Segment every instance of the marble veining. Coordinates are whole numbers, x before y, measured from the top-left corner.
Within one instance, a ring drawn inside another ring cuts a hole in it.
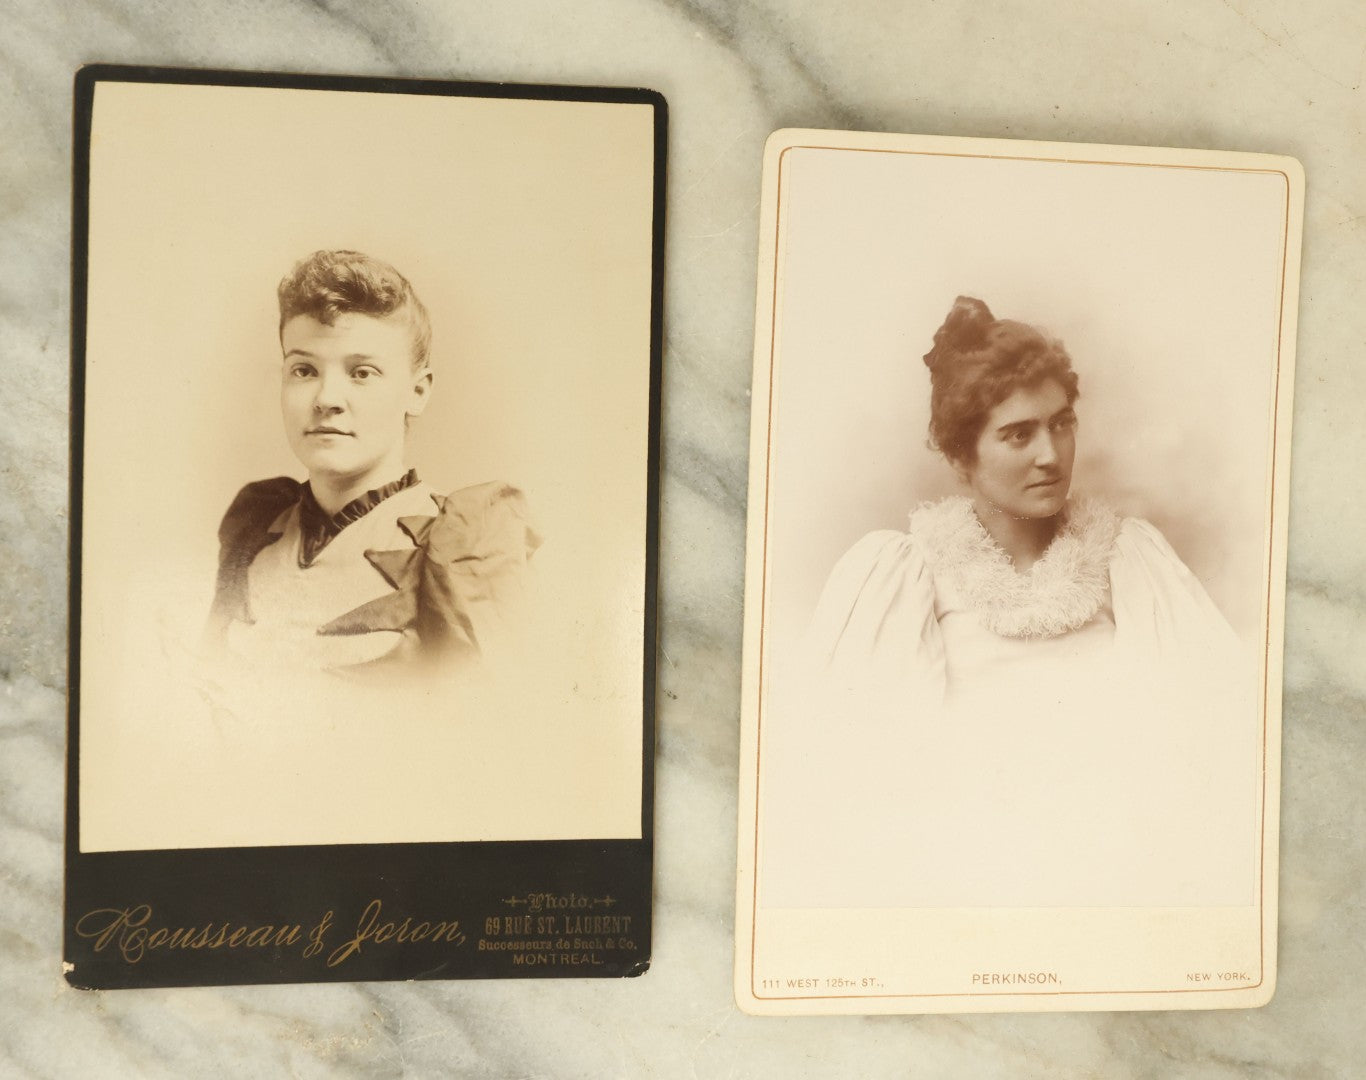
[[[0,394],[2,400],[0,525],[0,1076],[286,1076],[693,1077],[804,1076],[1325,1078],[1366,1074],[1360,973],[1366,969],[1366,793],[1358,776],[1366,757],[1366,467],[1363,278],[1366,274],[1366,146],[1361,137],[1366,12],[1351,0],[1196,0],[1192,3],[1028,5],[1012,0],[823,4],[810,0],[538,0],[516,5],[280,1],[239,4],[8,0],[0,49]],[[64,740],[71,75],[87,61],[657,87],[671,102],[668,237],[655,948],[653,969],[641,980],[334,985],[83,994],[67,989],[59,972]],[[1296,405],[1287,637],[1280,990],[1269,1007],[1249,1012],[760,1020],[736,1012],[730,992],[738,690],[750,364],[760,151],[770,129],[797,125],[1272,151],[1299,156],[1309,175]]]

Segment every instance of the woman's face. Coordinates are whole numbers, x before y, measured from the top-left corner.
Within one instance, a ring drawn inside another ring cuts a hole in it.
[[[312,476],[345,482],[374,481],[377,485],[393,479],[403,471],[406,420],[424,409],[432,378],[429,370],[413,371],[411,332],[406,320],[377,318],[357,313],[343,313],[329,326],[310,316],[295,316],[282,327],[283,361],[281,405],[289,446]]]
[[[1076,416],[1059,381],[1049,378],[1036,386],[1018,389],[992,410],[977,443],[976,462],[962,470],[982,509],[994,509],[1018,518],[1046,518],[1061,512],[1070,488],[1075,449]]]

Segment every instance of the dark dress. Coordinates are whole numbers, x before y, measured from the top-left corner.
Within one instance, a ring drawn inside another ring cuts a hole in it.
[[[410,474],[360,497],[330,516],[319,508],[308,484],[284,477],[247,484],[236,496],[222,520],[217,588],[206,632],[208,645],[250,663],[292,665],[342,671],[404,663],[455,667],[476,659],[507,631],[509,614],[521,595],[526,563],[541,542],[528,520],[523,492],[505,483],[491,482],[440,495]]]

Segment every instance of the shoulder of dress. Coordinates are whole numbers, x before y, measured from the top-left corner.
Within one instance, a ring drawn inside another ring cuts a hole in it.
[[[366,556],[402,595],[403,612],[408,615],[423,657],[458,661],[497,651],[508,643],[509,628],[524,601],[526,563],[542,542],[530,522],[525,494],[514,485],[498,481],[463,487],[444,496],[425,490],[437,512],[400,516],[396,524],[409,535],[414,547],[403,550],[366,552]]]
[[[491,481],[461,488],[444,495],[432,495],[438,512],[428,528],[414,538],[432,559],[453,561],[469,557],[472,553],[485,557],[499,550],[524,559],[528,558],[541,546],[542,538],[533,525],[525,493],[514,485],[501,481]]]
[[[1125,549],[1152,550],[1175,559],[1175,552],[1162,532],[1148,520],[1138,517],[1124,517],[1118,520],[1117,541]]]
[[[466,512],[479,512],[496,506],[526,511],[526,494],[515,485],[502,481],[488,481],[454,490],[444,495],[434,495],[433,499],[443,514],[456,514]]]
[[[888,678],[894,685],[917,678],[918,660],[930,656],[938,646],[933,581],[920,546],[912,533],[881,529],[865,535],[846,551],[828,576],[807,628],[803,654],[815,669],[845,672],[839,678],[852,687],[871,679],[870,685],[882,685]]]
[[[873,597],[882,597],[888,601],[906,588],[917,588],[929,581],[925,559],[915,539],[908,533],[891,530],[877,530],[866,534],[851,546],[837,561],[826,580],[819,606],[842,608],[864,603]]]
[[[903,560],[914,555],[917,550],[915,541],[910,533],[887,529],[870,531],[847,549],[837,565],[847,567],[866,566],[889,560]]]
[[[1124,518],[1110,568],[1116,627],[1134,641],[1174,657],[1206,658],[1211,648],[1225,649],[1236,643],[1236,635],[1200,581],[1160,530],[1147,520],[1135,517]]]
[[[1110,566],[1111,578],[1117,603],[1122,599],[1149,596],[1169,602],[1173,596],[1194,596],[1202,609],[1217,612],[1203,585],[1163,533],[1149,521],[1136,517],[1126,517],[1123,521]],[[1217,621],[1223,624],[1223,615],[1216,615]]]
[[[1165,535],[1152,523],[1142,518],[1128,517],[1123,520],[1115,545],[1115,567],[1131,566],[1142,569],[1149,578],[1178,578],[1192,587],[1195,580],[1193,573]]]
[[[290,477],[278,477],[249,483],[241,488],[225,513],[219,528],[219,540],[225,544],[250,533],[266,530],[277,517],[299,499],[303,483]]]
[[[303,484],[288,476],[247,483],[236,495],[223,517],[218,530],[220,545],[217,584],[206,639],[222,644],[228,623],[234,619],[249,621],[247,602],[247,570],[256,556],[276,538],[269,528],[281,514],[298,502]]]

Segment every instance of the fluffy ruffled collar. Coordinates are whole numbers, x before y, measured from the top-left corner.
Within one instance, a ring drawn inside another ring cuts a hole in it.
[[[1026,572],[1020,574],[979,521],[968,498],[957,496],[920,506],[910,514],[910,534],[920,547],[933,574],[949,584],[990,631],[1009,638],[1054,637],[1076,629],[1090,621],[1107,602],[1109,594],[1109,563],[1120,520],[1110,509],[1089,499],[1071,500],[1067,506],[1065,523],[1041,558]]]

